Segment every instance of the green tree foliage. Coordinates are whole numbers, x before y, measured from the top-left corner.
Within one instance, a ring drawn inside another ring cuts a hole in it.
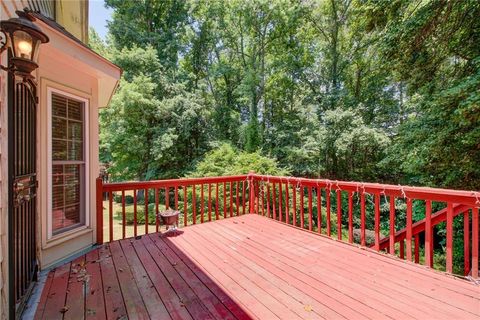
[[[379,6],[373,2],[367,2],[365,13],[370,25],[381,37],[376,46],[381,50],[383,58],[390,62],[393,76],[406,85],[406,95],[405,120],[398,128],[398,134],[390,150],[386,165],[393,168],[398,168],[397,176],[406,175],[405,181],[431,185],[478,189],[480,185],[479,147],[480,135],[480,18],[480,3],[476,1],[430,1],[415,3],[407,1],[397,1],[393,3],[386,2]]]
[[[289,173],[287,170],[280,168],[277,162],[270,158],[261,155],[259,151],[251,153],[237,150],[231,145],[227,143],[223,143],[216,148],[206,154],[203,160],[198,163],[193,171],[189,175],[189,177],[207,177],[214,176],[237,175],[247,174],[251,171],[260,174],[284,176]]]
[[[101,160],[111,164],[110,170],[114,178],[149,180],[153,178],[163,178],[182,175],[207,150],[210,137],[207,124],[210,110],[203,105],[201,96],[194,91],[188,91],[181,82],[169,82],[163,71],[155,49],[149,46],[144,49],[135,46],[130,49],[125,48],[113,54],[113,61],[123,67],[125,71],[117,93],[113,98],[109,107],[101,112]]]
[[[274,159],[292,175],[480,189],[479,147],[480,18],[479,1],[436,1],[312,0],[308,1],[278,0],[227,1],[215,0],[165,1],[155,0],[129,1],[107,0],[106,4],[114,10],[107,44],[93,34],[91,46],[124,68],[124,76],[112,104],[102,115],[102,161],[111,163],[110,170],[120,179],[144,179],[181,176],[192,170],[211,149],[226,142],[236,150]]]
[[[104,0],[107,6],[114,9],[112,19],[108,25],[115,47],[120,48],[131,48],[136,45],[142,47],[151,46],[156,49],[159,60],[165,68],[173,72],[176,67],[178,60],[178,54],[183,47],[183,38],[188,15],[185,1],[171,0],[164,0],[158,1],[144,0],[140,1],[134,0]]]

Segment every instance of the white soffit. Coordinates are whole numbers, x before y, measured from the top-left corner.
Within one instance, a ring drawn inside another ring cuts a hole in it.
[[[114,92],[122,73],[121,68],[79,43],[45,23],[39,19],[35,20],[51,40],[47,43],[42,45],[40,49],[40,56],[45,55],[53,57],[57,57],[72,67],[72,68],[90,75],[98,80],[98,106],[101,108],[107,106]],[[69,72],[67,69],[65,72]]]

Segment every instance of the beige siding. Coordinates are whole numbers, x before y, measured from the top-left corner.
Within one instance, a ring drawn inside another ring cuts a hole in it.
[[[7,204],[8,200],[7,189],[7,136],[8,132],[7,127],[7,84],[6,73],[0,70],[0,319],[7,319],[8,315],[8,249],[7,228],[8,222],[7,218],[8,211]],[[8,2],[2,1],[0,9],[0,20],[8,19],[15,9],[14,2]],[[0,59],[1,65],[6,65],[6,51]]]
[[[0,320],[7,319],[8,313],[8,261],[7,220],[7,159],[7,92],[6,73],[0,70]],[[22,7],[21,1],[0,1],[0,20],[4,20],[10,18],[14,12]],[[6,52],[1,55],[0,61],[2,65],[6,65]]]

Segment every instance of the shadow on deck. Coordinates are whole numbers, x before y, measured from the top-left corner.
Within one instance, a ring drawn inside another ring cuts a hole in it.
[[[426,319],[480,319],[480,287],[459,279],[384,255],[299,230],[258,215],[246,215],[238,217],[182,228],[183,233],[175,237],[165,237],[157,232],[137,239],[131,238],[106,244],[71,262],[53,270],[49,273],[36,314],[36,319],[78,319],[85,318],[108,319],[335,319],[409,318]]]

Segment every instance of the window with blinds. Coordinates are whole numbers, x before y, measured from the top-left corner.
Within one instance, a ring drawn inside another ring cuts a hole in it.
[[[52,139],[51,143],[52,149],[52,221],[52,234],[55,235],[79,226],[85,224],[84,201],[85,186],[84,129],[84,103],[55,93],[53,93],[51,102],[52,110],[51,125]]]

